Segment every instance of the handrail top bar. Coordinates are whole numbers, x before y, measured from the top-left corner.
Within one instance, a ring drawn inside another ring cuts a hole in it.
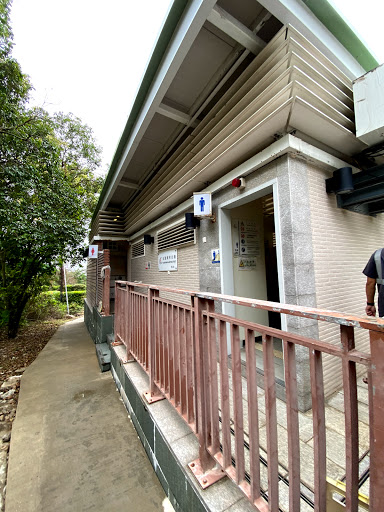
[[[332,311],[295,305],[285,304],[249,298],[212,293],[195,291],[156,285],[125,281],[116,281],[115,285],[126,285],[136,287],[144,288],[171,293],[176,293],[208,300],[214,300],[220,302],[266,310],[273,312],[328,322],[346,326],[357,327],[375,331],[384,331],[384,319],[380,319],[375,317],[347,315],[341,312],[336,311]]]

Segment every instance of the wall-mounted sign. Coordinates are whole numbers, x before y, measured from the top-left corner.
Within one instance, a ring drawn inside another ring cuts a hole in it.
[[[240,252],[240,248],[239,229],[239,221],[237,220],[233,220],[232,222],[232,226],[233,246],[233,254],[234,256],[238,256]]]
[[[241,270],[256,270],[257,264],[257,258],[251,257],[244,257],[240,256],[238,259],[238,269]]]
[[[158,270],[161,271],[177,271],[177,249],[173,250],[164,251],[160,252],[158,256]]]
[[[234,248],[234,255],[247,256],[255,256],[259,257],[261,254],[261,239],[259,230],[256,222],[251,220],[232,221],[233,226]]]
[[[98,245],[89,245],[89,250],[88,257],[91,258],[97,258],[98,256]]]
[[[220,250],[218,249],[213,249],[211,252],[212,263],[220,263]]]
[[[212,210],[211,193],[201,193],[195,192],[193,197],[194,199],[194,216],[197,217],[212,216]]]

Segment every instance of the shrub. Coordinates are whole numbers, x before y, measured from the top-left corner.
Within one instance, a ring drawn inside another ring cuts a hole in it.
[[[26,308],[25,317],[31,320],[42,320],[50,318],[59,319],[64,317],[67,313],[67,307],[65,297],[63,302],[60,302],[60,291],[45,291],[35,298],[30,300]],[[74,315],[82,312],[85,295],[85,290],[83,291],[76,291],[68,292],[68,297],[69,313]]]
[[[72,291],[68,292],[68,301],[69,305],[73,303],[74,303],[78,304],[82,306],[86,294],[85,290],[81,291]],[[47,292],[43,292],[43,293],[48,294],[54,298],[59,304],[60,302],[60,291],[51,291]],[[66,303],[65,294],[64,292],[63,295],[63,299],[62,303],[64,304]]]
[[[67,290],[68,292],[77,291],[86,291],[86,285],[84,284],[75,284],[71,285],[67,285]]]
[[[49,292],[42,292],[39,296],[35,297],[29,301],[26,307],[25,312],[25,317],[30,320],[43,320],[49,318],[53,318],[58,319],[64,317],[66,313],[66,309],[65,305],[56,300],[56,298]]]
[[[86,286],[83,284],[76,284],[70,285],[71,284],[67,285],[67,290],[68,292],[77,291],[84,291],[86,290]],[[54,285],[49,288],[45,289],[44,291],[60,291],[60,286],[58,285]],[[65,293],[65,288],[63,288],[63,292]]]

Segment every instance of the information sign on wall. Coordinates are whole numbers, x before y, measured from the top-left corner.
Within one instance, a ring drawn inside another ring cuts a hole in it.
[[[220,250],[218,249],[213,249],[211,252],[211,260],[213,264],[218,263],[220,263]]]
[[[158,256],[158,267],[159,271],[176,271],[177,269],[177,249],[173,249],[175,250],[169,250],[160,252]]]
[[[239,254],[241,256],[250,256],[259,257],[261,254],[261,247],[260,234],[256,222],[251,220],[238,220],[238,229],[234,231],[234,235],[236,238],[238,234],[238,245],[235,239],[234,252],[235,255]]]
[[[239,257],[238,260],[238,269],[241,270],[256,270],[257,266],[257,258],[253,257]]]
[[[98,245],[89,245],[89,252],[88,257],[91,258],[97,258],[98,256]]]
[[[195,191],[194,196],[194,216],[197,217],[212,216],[212,210],[211,193],[196,193]]]

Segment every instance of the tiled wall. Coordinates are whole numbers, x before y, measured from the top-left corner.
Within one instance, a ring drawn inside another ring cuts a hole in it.
[[[325,186],[325,179],[331,176],[329,172],[308,166],[308,177],[311,211],[311,217],[317,304],[318,308],[340,311],[350,314],[364,316],[366,300],[365,293],[365,285],[366,279],[362,271],[371,254],[378,248],[384,246],[384,220],[382,215],[372,217],[338,208],[335,195],[326,193]],[[331,392],[341,386],[341,366],[334,358],[324,357],[324,377],[327,393]],[[320,322],[319,329],[319,336],[321,340],[338,344],[340,339],[338,326]],[[368,337],[367,332],[361,329],[355,329],[356,343],[359,349],[363,350],[368,347]]]
[[[131,271],[130,278],[133,281],[140,281],[144,283],[186,289],[193,291],[199,290],[199,274],[198,245],[196,244],[186,246],[176,247],[178,251],[178,270],[169,272],[165,271],[159,271],[158,266],[158,261],[157,238],[156,234],[158,230],[166,228],[168,224],[164,224],[160,228],[147,233],[155,237],[155,243],[145,246],[145,256],[131,259],[130,264]],[[182,296],[172,296],[168,293],[168,297],[183,303]],[[177,219],[170,221],[168,225],[174,224],[177,221],[183,220],[183,216]],[[146,268],[148,263],[150,263],[150,268]]]

